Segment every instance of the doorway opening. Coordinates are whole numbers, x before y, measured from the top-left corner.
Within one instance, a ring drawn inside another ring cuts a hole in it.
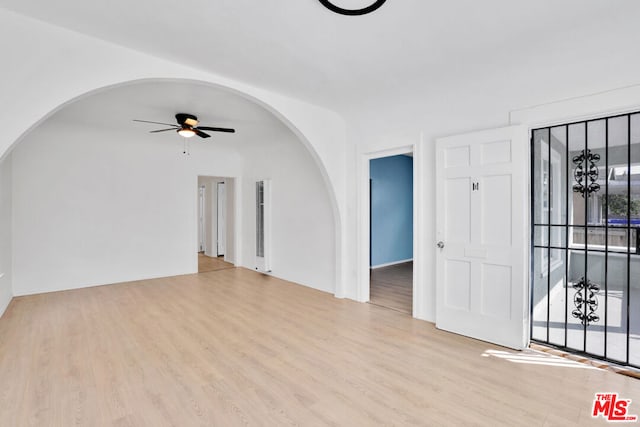
[[[414,169],[412,153],[369,159],[369,256],[369,303],[413,315],[413,286],[414,268],[413,264],[414,242]]]
[[[234,200],[235,182],[233,178],[225,177],[198,176],[198,243],[197,247],[198,265],[198,272],[200,273],[230,268],[234,267],[235,260],[234,229],[234,213],[235,205]]]
[[[627,114],[536,129],[532,133],[532,178],[531,340],[623,365],[640,368],[640,113]]]

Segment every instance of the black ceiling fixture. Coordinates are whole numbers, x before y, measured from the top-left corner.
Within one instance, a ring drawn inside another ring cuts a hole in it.
[[[346,9],[339,7],[334,4],[329,0],[319,0],[321,4],[330,10],[336,13],[344,15],[351,16],[364,15],[372,12],[376,10],[384,4],[387,0],[378,0],[374,1],[371,5],[360,9]]]
[[[134,119],[134,121],[139,122],[165,125],[171,127],[164,129],[153,130],[149,133],[155,133],[169,131],[175,131],[183,137],[188,138],[197,135],[202,138],[207,138],[211,136],[203,131],[203,130],[218,132],[234,133],[236,130],[229,128],[214,127],[202,126],[198,126],[198,120],[195,115],[184,113],[177,113],[175,116],[177,124],[173,124],[151,121]]]

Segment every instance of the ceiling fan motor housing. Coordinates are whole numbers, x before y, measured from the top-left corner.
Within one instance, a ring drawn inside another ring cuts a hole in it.
[[[197,125],[197,117],[191,114],[183,113],[178,113],[175,115],[176,121],[177,119],[178,124],[182,126],[186,124],[190,126],[195,126],[196,123]],[[195,122],[195,124],[186,123],[188,120],[191,121]]]

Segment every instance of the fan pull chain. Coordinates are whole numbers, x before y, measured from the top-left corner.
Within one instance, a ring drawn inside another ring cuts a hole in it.
[[[190,149],[189,142],[187,138],[183,137],[183,154],[189,156],[190,156]]]

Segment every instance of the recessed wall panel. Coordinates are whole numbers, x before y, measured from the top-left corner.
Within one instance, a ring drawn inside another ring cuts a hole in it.
[[[486,165],[506,163],[510,163],[512,158],[511,147],[511,140],[507,140],[503,141],[499,141],[481,144],[481,164]]]
[[[446,260],[445,272],[447,276],[445,280],[446,285],[445,294],[445,303],[447,307],[468,311],[470,307],[471,265],[470,262],[454,260]]]
[[[445,168],[460,167],[465,167],[470,165],[470,146],[463,146],[461,147],[457,147],[449,148],[445,150]]]
[[[511,317],[511,286],[512,270],[510,266],[483,264],[482,267],[481,281],[482,291],[481,295],[482,303],[482,314],[501,319],[509,320]]]
[[[455,214],[445,218],[446,226],[446,238],[448,242],[468,242],[470,239],[470,222],[471,208],[470,191],[471,183],[470,178],[464,178],[450,179],[446,181],[446,208],[445,212],[455,212]]]
[[[483,178],[480,184],[481,188],[481,200],[482,222],[481,230],[482,238],[483,245],[511,245],[512,239],[511,233],[512,227],[512,182],[511,175],[498,175]]]

